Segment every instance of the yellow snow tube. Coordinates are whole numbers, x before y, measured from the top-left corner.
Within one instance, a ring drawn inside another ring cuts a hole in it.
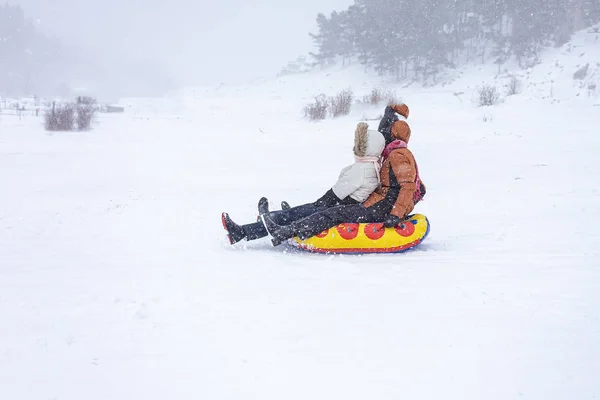
[[[385,228],[382,223],[346,223],[338,225],[310,238],[304,240],[294,237],[291,243],[300,249],[318,253],[350,253],[354,254],[369,253],[397,253],[409,250],[420,244],[429,234],[430,227],[428,219],[423,214],[415,214],[410,216],[395,228]]]

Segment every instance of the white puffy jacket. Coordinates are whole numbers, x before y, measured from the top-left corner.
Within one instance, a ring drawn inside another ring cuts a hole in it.
[[[367,123],[359,123],[356,130],[355,135],[354,153],[356,158],[356,162],[346,167],[342,170],[336,183],[332,188],[333,192],[339,199],[343,199],[349,196],[360,203],[364,202],[379,185],[379,175],[378,160],[385,147],[385,138],[381,133],[375,130],[369,130]]]

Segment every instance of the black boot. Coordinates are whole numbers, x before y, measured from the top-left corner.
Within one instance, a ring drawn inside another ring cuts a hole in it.
[[[278,246],[283,242],[293,237],[293,229],[288,226],[281,226],[275,223],[272,219],[269,212],[269,207],[268,200],[264,197],[259,200],[258,207],[259,213],[264,225],[268,232],[272,237],[272,242],[274,246]]]
[[[273,219],[269,211],[268,200],[262,197],[259,202],[259,211],[264,225],[268,232],[272,237],[272,242],[274,246],[281,244],[282,242],[295,236],[303,240],[307,239],[328,229],[336,225],[340,217],[331,209],[315,213],[300,220],[295,221],[288,225],[278,225]]]
[[[246,235],[243,228],[232,221],[227,213],[222,213],[222,222],[224,229],[228,232],[228,236],[229,240],[232,245],[246,238]]]
[[[294,229],[290,226],[281,226],[275,223],[272,219],[268,212],[261,215],[262,221],[268,232],[272,237],[271,241],[274,246],[277,246],[294,236]]]
[[[258,205],[258,211],[260,216],[262,216],[269,213],[269,208],[268,199],[265,197],[263,197],[259,200]]]

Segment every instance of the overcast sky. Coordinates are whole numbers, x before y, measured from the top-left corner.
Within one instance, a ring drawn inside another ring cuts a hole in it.
[[[170,0],[9,0],[9,3],[22,5],[28,17],[39,21],[38,26],[43,32],[55,34],[64,41],[79,45],[86,44],[101,51],[108,62],[122,51],[156,60],[179,82],[201,83],[246,80],[259,75],[272,75],[278,72],[283,65],[312,49],[312,43],[308,33],[315,30],[317,12],[328,14],[334,10],[341,10],[352,4],[352,0],[313,0],[291,1],[265,0],[218,0],[214,1]]]

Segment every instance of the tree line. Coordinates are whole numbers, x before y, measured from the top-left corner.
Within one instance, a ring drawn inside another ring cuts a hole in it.
[[[353,5],[340,12],[334,11],[328,17],[321,13],[317,15],[317,32],[310,34],[317,48],[317,52],[311,53],[317,64],[326,65],[340,58],[344,64],[356,61],[383,74],[393,74],[399,79],[411,78],[425,82],[436,79],[436,75],[445,68],[452,68],[469,63],[495,61],[499,66],[514,57],[522,68],[536,63],[541,49],[551,45],[562,45],[568,41],[573,32],[600,22],[600,0],[355,0]]]

